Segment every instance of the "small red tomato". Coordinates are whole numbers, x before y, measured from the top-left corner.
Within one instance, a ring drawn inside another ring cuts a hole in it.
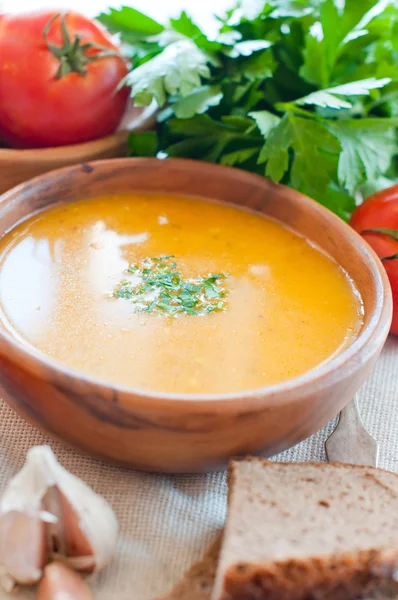
[[[1,15],[0,23],[0,139],[13,147],[20,148],[50,147],[84,142],[110,134],[116,129],[126,108],[128,89],[124,88],[116,93],[116,88],[128,71],[126,63],[102,25],[72,11],[63,15],[53,12],[36,12],[19,15]]]
[[[367,199],[354,211],[350,223],[355,230],[359,232],[372,247],[381,259],[388,275],[392,290],[393,298],[393,319],[391,327],[391,333],[398,334],[398,184],[374,194]]]

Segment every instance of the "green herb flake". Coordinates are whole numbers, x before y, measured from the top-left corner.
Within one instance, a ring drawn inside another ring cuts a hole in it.
[[[123,281],[119,286],[114,294],[115,297],[120,298],[128,299],[132,299],[134,294],[133,289],[129,283],[130,282]]]
[[[220,283],[227,278],[230,274],[211,274],[206,277],[199,276],[195,278],[183,278],[177,268],[177,264],[174,260],[174,254],[160,257],[146,258],[139,263],[131,265],[126,269],[126,273],[134,275],[138,282],[122,280],[113,292],[114,298],[131,300],[135,313],[150,313],[165,314],[175,316],[179,314],[194,315],[204,315],[226,310],[226,304],[225,299],[229,291]]]

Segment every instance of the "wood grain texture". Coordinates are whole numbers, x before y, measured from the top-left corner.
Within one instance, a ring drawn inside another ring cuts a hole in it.
[[[365,309],[364,325],[357,339],[343,352],[317,369],[289,382],[242,393],[223,395],[192,396],[152,393],[103,384],[54,363],[27,346],[19,344],[5,331],[0,329],[0,382],[6,401],[30,422],[68,444],[109,462],[142,470],[170,472],[191,472],[219,468],[229,457],[261,452],[265,456],[270,456],[299,442],[324,425],[349,402],[369,372],[380,352],[388,333],[391,317],[391,292],[383,267],[367,244],[340,219],[318,204],[295,191],[243,171],[206,163],[186,160],[118,159],[84,164],[55,171],[21,185],[0,196],[0,231],[4,232],[24,217],[59,200],[74,201],[78,198],[134,191],[165,192],[200,196],[247,207],[275,218],[312,240],[343,266],[355,282],[363,298]]]
[[[0,148],[0,194],[17,185],[34,177],[55,169],[84,162],[109,158],[124,157],[128,156],[128,145],[127,141],[130,131],[140,131],[152,128],[155,122],[155,111],[152,106],[144,110],[130,106],[119,127],[119,131],[106,137],[81,144],[41,149],[28,149],[20,150],[4,148]]]

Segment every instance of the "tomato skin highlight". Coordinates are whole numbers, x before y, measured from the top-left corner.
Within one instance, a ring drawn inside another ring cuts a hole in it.
[[[351,226],[363,236],[381,259],[398,254],[398,240],[388,235],[381,233],[368,231],[372,229],[385,228],[398,232],[398,184],[373,195],[366,199],[354,212],[350,221]],[[393,318],[390,332],[394,334],[398,335],[398,259],[382,260],[391,285],[393,297]]]
[[[15,148],[34,148],[58,146],[85,142],[108,135],[115,131],[124,113],[129,95],[128,88],[123,88],[116,93],[116,87],[128,71],[126,63],[121,56],[109,56],[88,62],[86,75],[72,72],[57,80],[56,76],[60,62],[47,46],[43,30],[57,12],[48,11],[14,15],[0,15],[0,140]],[[100,24],[74,12],[68,12],[65,16],[65,21],[71,41],[80,34],[82,45],[91,41],[117,53],[118,49],[113,44],[110,37]],[[48,42],[61,47],[64,42],[61,27],[61,19],[57,18],[51,26],[48,35]],[[89,49],[85,56],[94,55],[97,51]]]

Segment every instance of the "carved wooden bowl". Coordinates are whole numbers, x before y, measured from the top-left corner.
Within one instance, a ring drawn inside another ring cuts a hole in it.
[[[365,324],[356,340],[337,356],[316,369],[288,382],[250,391],[220,395],[186,396],[147,392],[105,384],[67,369],[12,338],[10,334],[0,328],[0,383],[7,402],[29,422],[74,447],[108,462],[142,470],[169,472],[192,472],[221,467],[231,456],[258,452],[270,456],[296,444],[323,426],[349,402],[373,366],[387,336],[391,319],[391,293],[383,267],[367,244],[341,220],[320,205],[295,191],[243,171],[194,161],[143,159],[118,159],[100,161],[53,171],[12,189],[0,197],[0,231],[4,232],[31,213],[61,200],[70,201],[83,197],[131,191],[153,191],[197,195],[248,207],[276,218],[314,242],[332,256],[351,276],[362,295],[365,308]]]

